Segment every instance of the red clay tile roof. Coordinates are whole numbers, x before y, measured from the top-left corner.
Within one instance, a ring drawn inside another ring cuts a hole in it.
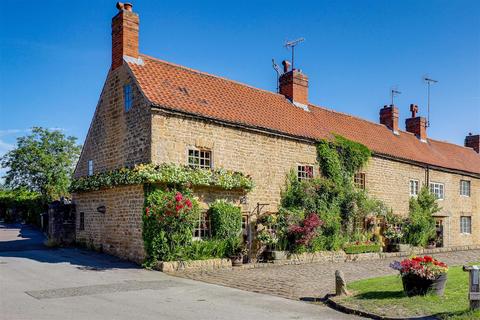
[[[195,114],[205,117],[262,129],[272,130],[281,133],[307,139],[321,139],[330,137],[332,133],[339,134],[347,138],[364,144],[376,153],[393,157],[446,168],[480,174],[480,155],[471,149],[449,143],[428,139],[427,143],[422,142],[410,133],[402,131],[397,135],[383,125],[364,120],[359,118],[312,105],[309,106],[310,113],[294,105],[282,95],[252,87],[247,85],[156,59],[142,54],[143,65],[128,61],[128,64],[142,91],[152,104],[168,109]]]

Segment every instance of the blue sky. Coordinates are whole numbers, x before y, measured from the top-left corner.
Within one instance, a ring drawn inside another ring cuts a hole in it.
[[[154,1],[138,0],[133,2],[135,11],[140,14],[140,48],[142,53],[273,91],[275,87],[275,74],[271,66],[271,58],[279,62],[291,55],[283,46],[285,40],[303,37],[307,40],[297,48],[296,65],[310,77],[310,102],[378,122],[378,109],[389,102],[389,90],[395,85],[402,93],[396,100],[403,128],[410,102],[418,104],[422,115],[426,115],[426,87],[421,78],[426,74],[440,81],[432,89],[432,104],[430,137],[462,144],[467,132],[480,133],[480,1],[472,0],[438,1],[356,1]],[[110,21],[116,12],[115,1],[52,1],[2,0],[0,46],[0,155],[12,147],[17,137],[26,133],[33,126],[60,128],[67,134],[76,136],[83,142],[110,64]]]

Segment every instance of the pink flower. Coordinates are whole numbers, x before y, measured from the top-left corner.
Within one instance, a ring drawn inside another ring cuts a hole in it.
[[[175,194],[175,200],[178,202],[182,201],[183,197],[181,193],[180,192],[177,192],[176,196]]]
[[[193,207],[192,206],[192,201],[191,203],[190,199],[187,199],[185,202],[186,206],[189,208]]]
[[[178,205],[177,205],[175,209],[176,209],[177,212],[179,212],[184,206],[180,204]]]

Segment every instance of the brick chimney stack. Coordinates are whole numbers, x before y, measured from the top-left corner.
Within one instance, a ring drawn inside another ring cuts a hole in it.
[[[124,56],[128,56],[134,58],[139,58],[139,16],[132,11],[132,3],[123,3],[119,2],[115,5],[119,11],[112,19],[112,62],[111,69],[113,70],[122,65]]]
[[[477,153],[480,153],[480,135],[472,135],[472,133],[468,133],[470,134],[465,138],[465,147],[473,148]]]
[[[424,117],[416,116],[416,115],[418,111],[418,106],[413,104],[410,105],[410,110],[412,114],[412,117],[406,119],[406,131],[407,131],[416,135],[422,142],[426,142],[427,140],[426,125],[426,120]]]
[[[381,109],[380,110],[380,123],[386,126],[396,134],[399,134],[399,123],[398,125],[399,113],[398,109],[396,106],[392,105],[388,106],[386,105]]]
[[[279,89],[280,93],[290,100],[295,104],[299,104],[303,107],[308,107],[308,77],[299,70],[295,69],[289,71],[291,63],[285,60],[282,63],[284,69],[284,73],[280,76],[279,81]]]

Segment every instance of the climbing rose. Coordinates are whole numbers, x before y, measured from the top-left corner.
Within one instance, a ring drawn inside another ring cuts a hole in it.
[[[191,203],[190,199],[188,199],[185,201],[185,203],[189,209],[190,208],[192,207],[192,201]]]
[[[175,200],[178,202],[182,201],[183,198],[181,193],[179,191],[175,196]]]

